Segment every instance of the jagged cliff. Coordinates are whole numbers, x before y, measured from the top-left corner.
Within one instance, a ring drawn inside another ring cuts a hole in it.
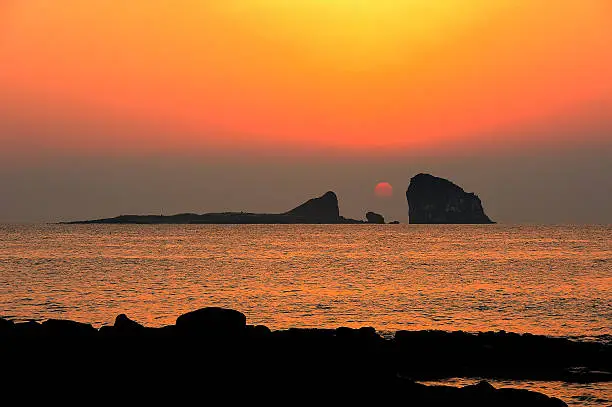
[[[480,199],[476,194],[465,192],[462,188],[448,180],[430,175],[421,173],[412,178],[406,193],[409,207],[409,223],[414,224],[487,224],[494,223],[485,213]]]

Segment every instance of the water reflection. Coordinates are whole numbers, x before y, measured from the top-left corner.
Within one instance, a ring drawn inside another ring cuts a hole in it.
[[[509,387],[526,389],[542,393],[552,397],[556,397],[562,400],[570,406],[607,406],[612,405],[612,382],[602,383],[571,383],[557,382],[535,381],[505,381],[487,379],[487,381],[497,388]],[[460,387],[477,383],[483,379],[460,379],[456,378],[442,381],[420,382],[426,384],[457,386]]]
[[[40,226],[0,226],[0,315],[19,320],[61,318],[93,323],[98,326],[112,322],[117,314],[123,313],[148,326],[172,325],[179,314],[206,306],[232,307],[245,313],[250,324],[264,324],[272,328],[303,327],[373,326],[385,334],[401,329],[434,329],[475,331],[498,330],[609,340],[612,329],[612,228],[608,226],[577,227],[565,226],[384,226],[362,225],[328,226],[286,225],[212,226],[48,225]],[[522,382],[518,385],[556,396],[574,405],[600,405],[610,401],[610,384],[579,385]],[[517,385],[513,382],[498,382],[494,385]]]

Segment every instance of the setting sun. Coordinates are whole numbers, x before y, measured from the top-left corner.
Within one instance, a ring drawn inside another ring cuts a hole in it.
[[[384,198],[388,198],[392,196],[393,196],[393,188],[391,184],[387,182],[381,182],[376,185],[375,190],[375,194],[377,197]]]

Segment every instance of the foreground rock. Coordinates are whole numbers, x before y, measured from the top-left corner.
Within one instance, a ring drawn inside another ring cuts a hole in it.
[[[211,307],[198,310],[187,313],[178,317],[176,321],[176,325],[177,329],[184,333],[195,335],[203,334],[227,337],[238,337],[245,333],[246,327],[246,315],[234,310]]]
[[[122,333],[129,334],[142,333],[146,327],[130,319],[124,314],[121,314],[116,317],[115,322],[113,327],[117,332]]]
[[[218,308],[205,308],[179,316],[175,325],[158,328],[146,328],[122,314],[116,318],[115,325],[94,329],[90,325],[67,321],[14,323],[0,319],[0,356],[4,372],[12,372],[2,384],[13,391],[49,384],[55,389],[66,389],[68,383],[71,392],[102,394],[109,388],[120,386],[121,392],[138,398],[166,394],[180,398],[205,397],[212,403],[213,395],[220,395],[229,403],[244,396],[248,402],[279,399],[281,395],[311,399],[315,403],[330,397],[344,404],[349,400],[360,403],[366,398],[375,397],[379,403],[397,403],[420,406],[456,405],[489,406],[564,406],[563,402],[537,393],[510,389],[495,389],[486,382],[462,388],[421,385],[417,380],[434,380],[452,377],[481,377],[513,379],[583,381],[610,380],[612,357],[610,346],[596,343],[583,343],[557,338],[499,332],[472,334],[461,332],[419,331],[398,331],[394,338],[386,339],[378,335],[374,328],[294,329],[271,331],[264,326],[247,325],[246,317],[240,312]],[[579,376],[573,372],[575,367],[581,367]]]
[[[322,196],[311,199],[295,208],[286,212],[278,214],[263,214],[243,212],[232,212],[197,214],[189,213],[166,216],[160,215],[122,215],[118,217],[83,221],[66,222],[72,224],[331,224],[364,223],[361,221],[345,218],[340,215],[337,196],[334,192],[328,191]]]
[[[409,223],[414,224],[488,224],[493,223],[485,213],[480,200],[476,194],[466,192],[460,187],[445,179],[426,174],[418,174],[411,179],[406,195],[409,207]]]

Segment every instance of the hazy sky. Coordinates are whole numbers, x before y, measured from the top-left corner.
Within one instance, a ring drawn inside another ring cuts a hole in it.
[[[480,196],[490,217],[501,222],[560,223],[612,223],[612,2],[603,0],[213,0],[0,0],[0,221],[52,221],[142,213],[206,212],[227,210],[282,211],[330,189],[338,193],[343,215],[362,219],[367,210],[381,211],[389,220],[407,221],[406,189],[410,177],[421,171],[448,178]],[[393,198],[375,198],[374,186],[384,180],[396,188]]]

